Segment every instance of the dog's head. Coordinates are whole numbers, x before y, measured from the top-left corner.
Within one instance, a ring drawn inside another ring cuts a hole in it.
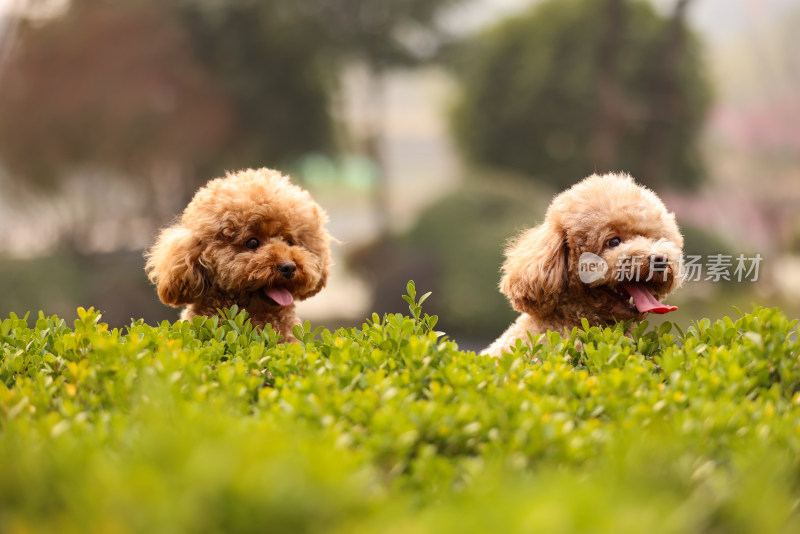
[[[636,184],[628,174],[593,175],[558,195],[551,204],[541,225],[525,232],[512,241],[507,249],[500,287],[516,310],[542,317],[558,312],[571,318],[587,317],[590,321],[605,322],[641,318],[648,312],[663,313],[676,309],[659,302],[680,285],[683,240],[673,214],[668,211],[655,193]]]
[[[159,297],[165,304],[176,306],[203,301],[206,295],[222,295],[240,304],[261,300],[267,305],[283,307],[312,296],[324,288],[330,268],[330,236],[324,226],[328,219],[324,210],[313,201],[309,193],[294,185],[277,171],[261,169],[242,171],[211,181],[197,192],[178,223],[162,231],[147,257],[146,269],[150,278],[157,286]]]

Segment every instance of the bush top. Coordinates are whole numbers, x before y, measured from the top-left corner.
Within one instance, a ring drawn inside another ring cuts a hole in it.
[[[483,532],[487,522],[512,529],[531,521],[580,530],[583,524],[652,526],[653,533],[772,526],[774,532],[795,523],[800,445],[800,370],[796,324],[776,309],[757,308],[735,320],[699,321],[683,331],[667,322],[656,330],[640,325],[576,329],[567,335],[550,332],[545,342],[532,346],[521,343],[498,359],[463,351],[435,329],[436,318],[423,314],[413,286],[409,284],[409,315],[372,316],[360,328],[312,330],[308,323],[295,329],[299,344],[281,344],[273,330],[254,331],[244,311],[229,309],[220,317],[148,326],[137,320],[125,329],[108,329],[96,311],[80,309],[71,329],[62,318],[40,314],[33,323],[12,314],[0,324],[0,529],[103,531],[111,522],[123,531],[184,530],[262,531],[265,525],[302,530],[388,530],[391,525],[427,530],[441,527]],[[624,521],[636,509],[636,521]]]

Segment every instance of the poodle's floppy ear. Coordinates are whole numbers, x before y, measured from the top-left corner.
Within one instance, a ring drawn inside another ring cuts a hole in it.
[[[327,282],[332,262],[330,258],[330,254],[327,250],[323,259],[322,260],[322,266],[320,279],[317,285],[309,296],[316,294],[324,288]]]
[[[157,289],[160,300],[165,304],[175,307],[193,302],[203,293],[206,283],[203,268],[199,261],[203,248],[202,244],[189,230],[182,226],[174,226],[164,229],[160,234],[156,242],[146,255],[146,265],[145,269],[151,282],[157,285]]]
[[[567,278],[567,248],[565,236],[548,222],[526,231],[512,241],[506,250],[506,259],[502,268],[503,275],[500,284],[500,291],[508,297],[514,309],[521,312],[540,315],[550,313],[555,306],[559,294],[564,288]]]
[[[338,243],[340,242],[331,236],[325,231],[320,241],[321,245],[318,252],[319,280],[314,288],[313,288],[302,296],[302,300],[306,299],[319,293],[325,286],[333,263],[331,258],[330,245],[331,241]]]

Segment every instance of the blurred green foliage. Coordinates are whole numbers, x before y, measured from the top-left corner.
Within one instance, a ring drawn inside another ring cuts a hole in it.
[[[197,0],[123,3],[73,0],[64,14],[37,24],[21,19],[18,42],[9,56],[0,103],[0,157],[20,185],[57,189],[65,174],[88,165],[120,171],[141,182],[166,168],[185,181],[188,193],[199,183],[230,169],[265,166],[286,167],[308,152],[334,150],[334,124],[329,112],[342,69],[357,60],[382,68],[424,60],[409,34],[435,45],[438,30],[436,16],[445,7],[462,0],[407,0],[387,4],[363,0],[233,1],[220,3]]]
[[[91,305],[103,313],[104,320],[113,327],[124,327],[135,317],[153,323],[168,319],[177,319],[178,311],[161,303],[144,271],[144,260],[141,251],[89,255],[69,254],[63,253],[28,259],[0,257],[0,314],[6,315],[12,312],[22,315],[28,310],[43,310],[60,315],[70,314],[79,305]]]
[[[363,62],[371,70],[377,72],[393,66],[413,66],[432,58],[442,44],[448,37],[439,20],[440,15],[448,8],[464,2],[464,0],[398,0],[390,2],[376,2],[372,0],[297,0],[291,3],[306,17],[316,25],[315,31],[325,39],[323,53],[334,59]]]
[[[204,68],[194,55],[188,34],[162,4],[146,2],[116,3],[79,0],[71,2],[65,15],[37,23],[21,20],[17,41],[4,66],[4,89],[0,96],[0,156],[13,182],[21,188],[58,193],[67,177],[83,167],[105,168],[137,178],[145,189],[152,174],[175,165],[182,176],[193,178],[195,173],[219,154],[215,149],[238,128],[237,117],[232,116],[231,99],[219,74]],[[300,74],[286,73],[287,80]]]
[[[594,172],[627,171],[652,188],[693,186],[705,176],[697,142],[710,102],[710,89],[702,62],[700,41],[680,23],[678,33],[680,47],[669,48],[673,21],[657,13],[650,2],[638,0],[551,0],[535,4],[529,11],[503,21],[463,44],[462,51],[455,53],[454,69],[460,78],[461,95],[453,114],[453,130],[465,157],[473,162],[523,173],[561,189]],[[613,17],[614,6],[620,11]]]
[[[327,41],[313,20],[306,16],[291,2],[262,1],[209,2],[199,0],[170,3],[167,12],[184,28],[190,38],[193,54],[219,87],[232,108],[235,124],[225,142],[215,147],[213,168],[205,169],[204,176],[214,176],[231,169],[286,166],[305,153],[316,150],[331,150],[333,146],[333,126],[329,111],[334,72],[325,57]]]
[[[789,241],[788,252],[795,254],[800,254],[800,222],[797,226],[793,231],[790,236]]]
[[[47,308],[51,313],[66,314],[74,310],[81,297],[86,296],[86,288],[89,281],[84,272],[84,265],[74,259],[61,256],[51,256],[40,260],[25,260],[0,257],[0,294],[2,294],[2,312],[4,316],[12,312],[23,314],[30,309],[38,310]]]
[[[457,339],[481,340],[494,338],[510,324],[517,315],[498,289],[505,242],[523,229],[541,220],[551,195],[535,187],[524,179],[493,173],[483,172],[469,177],[459,189],[426,208],[411,228],[400,235],[388,236],[354,253],[349,259],[349,266],[376,288],[370,309],[395,312],[400,311],[393,295],[402,290],[407,280],[412,278],[430,288],[435,296],[428,305],[430,310],[442,318],[442,327]]]
[[[150,326],[136,321],[124,330],[109,329],[94,310],[80,310],[71,328],[59,317],[39,315],[32,323],[15,315],[0,321],[0,529],[4,532],[262,532],[266,530],[301,532],[497,531],[522,532],[796,532],[800,525],[797,508],[800,448],[800,346],[795,325],[777,310],[758,308],[736,320],[699,321],[682,333],[669,323],[649,331],[646,324],[632,327],[576,329],[566,336],[550,332],[544,345],[519,346],[497,360],[463,351],[434,331],[437,319],[422,313],[413,283],[408,286],[409,315],[374,316],[359,328],[311,331],[307,324],[295,329],[300,344],[280,344],[273,330],[254,331],[244,314],[232,309],[224,317]]]
[[[704,257],[715,254],[733,254],[733,246],[720,236],[698,226],[690,224],[681,224],[680,229],[684,239],[684,253],[686,256],[693,255],[700,255]]]

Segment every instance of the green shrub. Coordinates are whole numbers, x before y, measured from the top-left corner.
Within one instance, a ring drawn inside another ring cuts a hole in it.
[[[71,329],[62,318],[40,315],[32,324],[14,315],[0,322],[0,532],[441,532],[527,531],[560,532],[796,532],[800,524],[796,506],[800,495],[800,348],[795,327],[779,310],[758,308],[736,320],[698,321],[683,332],[668,322],[655,330],[636,324],[626,337],[625,327],[576,329],[565,337],[551,332],[545,343],[533,347],[521,344],[498,360],[458,350],[456,344],[434,330],[438,319],[422,313],[413,285],[409,283],[409,315],[372,316],[359,328],[329,330],[297,327],[298,344],[281,344],[273,330],[254,331],[244,313],[232,308],[224,317],[150,326],[137,321],[125,329],[109,329],[94,310],[81,310]]]
[[[481,170],[478,176],[471,176],[461,187],[424,210],[414,225],[401,235],[389,235],[355,253],[349,260],[349,265],[375,288],[371,309],[381,312],[398,312],[402,304],[396,296],[411,278],[433,290],[437,299],[429,304],[429,311],[441,317],[441,327],[455,338],[484,346],[501,334],[518,315],[498,288],[504,248],[507,241],[522,230],[541,222],[552,192],[539,188],[517,176],[502,175]]]

